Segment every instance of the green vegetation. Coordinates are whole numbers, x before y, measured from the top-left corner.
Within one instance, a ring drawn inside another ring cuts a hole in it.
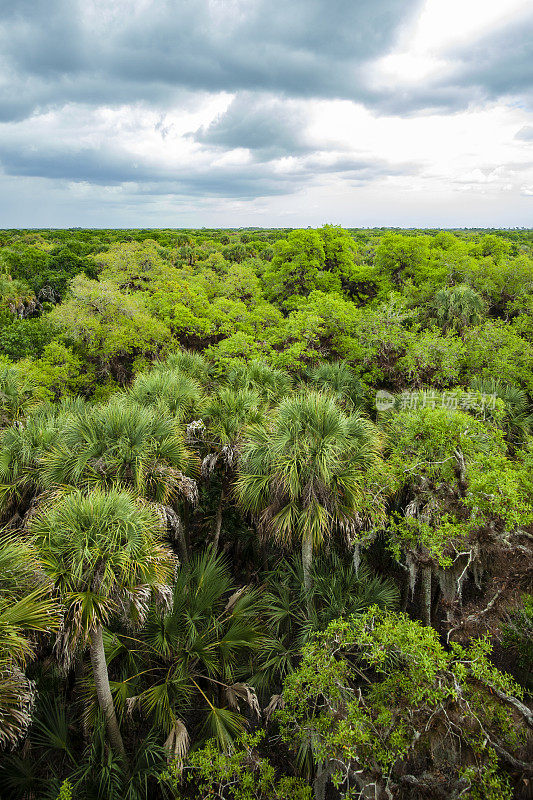
[[[533,514],[533,234],[529,231],[350,231],[328,225],[318,230],[1,231],[0,244],[0,796],[9,800],[352,800],[525,800],[532,786],[531,677]]]

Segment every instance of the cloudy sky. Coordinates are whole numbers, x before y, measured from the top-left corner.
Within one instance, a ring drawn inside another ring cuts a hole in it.
[[[529,0],[0,0],[0,227],[37,226],[71,227],[302,226],[331,222],[349,226],[533,226],[533,3]]]

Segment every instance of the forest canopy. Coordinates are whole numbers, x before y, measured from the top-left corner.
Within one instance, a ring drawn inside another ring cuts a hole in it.
[[[327,224],[320,229],[136,230],[0,230],[0,796],[9,800],[342,800],[508,800],[532,797],[533,724],[533,231],[345,229]]]

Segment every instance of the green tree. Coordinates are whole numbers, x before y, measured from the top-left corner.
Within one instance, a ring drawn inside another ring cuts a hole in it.
[[[324,244],[319,234],[312,230],[298,230],[290,233],[287,238],[278,240],[274,246],[274,255],[264,274],[267,296],[279,304],[285,304],[289,308],[315,289],[328,289],[335,280],[332,274],[324,271],[325,261]],[[338,279],[337,286],[341,287]]]
[[[484,303],[482,297],[471,287],[463,284],[440,289],[434,296],[432,307],[434,313],[440,325],[446,330],[453,329],[460,332],[465,327],[482,322]]]
[[[427,262],[429,254],[428,247],[429,243],[427,237],[392,233],[387,233],[381,238],[375,253],[374,263],[378,274],[390,282],[392,286],[400,286],[408,280],[416,275]]]
[[[316,392],[283,400],[269,422],[251,427],[244,445],[236,488],[237,496],[244,509],[258,516],[260,529],[282,542],[287,543],[295,539],[300,541],[306,593],[311,596],[311,569],[313,552],[330,532],[340,529],[355,538],[359,520],[358,514],[364,491],[364,471],[376,463],[380,447],[379,434],[371,422],[356,414],[349,415],[341,411],[330,396]]]
[[[180,762],[172,762],[160,777],[161,783],[171,789],[173,800],[180,800],[187,797],[188,793],[184,785],[193,786],[198,798],[215,797],[221,800],[311,800],[313,795],[312,789],[302,779],[285,776],[278,779],[275,768],[268,758],[260,755],[258,748],[264,737],[264,733],[259,731],[254,734],[241,734],[231,752],[221,752],[216,740],[210,740],[200,749],[192,753],[184,770]]]
[[[124,397],[119,397],[102,406],[89,407],[62,416],[58,421],[59,429],[57,444],[44,453],[41,460],[40,477],[42,485],[59,487],[68,484],[88,489],[98,485],[107,488],[117,485],[158,504],[180,546],[183,558],[188,557],[182,521],[177,514],[177,503],[183,500],[193,503],[197,500],[197,482],[189,475],[196,469],[196,460],[185,446],[182,434],[175,419],[162,411],[156,414],[152,409],[140,406]]]
[[[0,531],[0,747],[13,747],[26,733],[31,721],[36,695],[35,683],[28,679],[23,671],[27,664],[36,657],[38,634],[57,632],[61,621],[60,609],[50,595],[50,587],[45,581],[37,555],[31,544],[12,534]]]
[[[79,355],[90,363],[95,365],[98,377],[106,376],[110,373],[121,383],[125,383],[131,376],[135,359],[142,358],[155,358],[171,341],[171,332],[164,324],[148,313],[142,298],[120,291],[112,282],[98,282],[79,276],[72,281],[69,295],[61,306],[56,306],[50,314],[50,319],[74,345]]]
[[[152,606],[144,629],[136,640],[118,635],[113,649],[115,660],[131,666],[125,670],[123,687],[127,696],[138,694],[141,707],[167,737],[167,748],[172,757],[184,756],[190,736],[183,721],[187,721],[190,732],[196,726],[201,736],[215,736],[221,747],[230,748],[234,736],[243,730],[246,721],[241,711],[247,710],[254,716],[260,712],[254,690],[246,681],[252,671],[251,657],[262,649],[265,638],[262,616],[263,606],[259,593],[249,588],[235,589],[227,562],[210,551],[195,555],[178,573],[169,603],[165,606]]]
[[[519,467],[507,458],[503,430],[494,426],[494,418],[502,419],[503,403],[492,412],[492,418],[484,420],[481,411],[476,419],[475,405],[482,402],[481,396],[473,395],[470,400],[474,407],[471,415],[464,407],[469,401],[469,395],[457,391],[446,396],[428,392],[412,392],[398,398],[399,410],[392,410],[388,420],[384,420],[387,434],[390,477],[389,492],[395,499],[391,513],[390,543],[397,556],[403,555],[411,593],[419,577],[420,616],[426,625],[432,624],[432,604],[436,578],[450,613],[469,567],[474,567],[478,554],[478,537],[497,536],[502,529],[512,531],[531,519],[531,501]]]
[[[97,698],[106,722],[110,744],[117,755],[127,762],[127,757],[114,707],[109,681],[103,639],[104,626],[115,616],[126,616],[133,625],[140,625],[145,621],[151,594],[167,596],[174,569],[174,557],[162,543],[160,520],[150,508],[138,502],[127,492],[113,489],[106,493],[98,488],[86,494],[75,489],[50,505],[40,508],[30,521],[30,531],[35,540],[44,571],[55,586],[64,610],[64,627],[60,654],[67,662],[73,653],[89,647]]]
[[[35,395],[34,386],[27,376],[23,376],[17,368],[11,365],[0,362],[0,427],[8,425],[12,422],[19,419],[33,407],[39,403]]]
[[[307,375],[309,379],[319,390],[326,391],[330,391],[338,403],[342,405],[347,404],[352,408],[360,405],[363,397],[363,388],[361,382],[356,375],[352,368],[345,361],[337,361],[335,362],[325,362],[308,370]]]
[[[521,701],[521,688],[489,662],[490,644],[484,640],[474,641],[468,650],[456,645],[445,651],[436,632],[404,616],[373,609],[360,617],[336,621],[304,648],[300,667],[286,679],[283,693],[284,709],[277,712],[283,740],[295,749],[310,750],[316,771],[315,797],[323,800],[329,780],[346,797],[356,795],[393,796],[415,788],[427,796],[462,796],[494,800],[510,800],[512,795],[505,774],[498,769],[498,761],[513,769],[531,770],[521,755],[526,751],[526,725],[531,713]],[[469,769],[464,769],[462,752],[468,752]]]
[[[180,422],[188,422],[201,411],[204,401],[202,389],[198,381],[176,368],[167,368],[159,367],[148,372],[138,374],[129,392],[132,399],[141,406],[152,409],[157,409],[166,415],[171,415]]]
[[[205,478],[216,472],[220,480],[220,489],[216,512],[212,543],[214,553],[218,549],[223,520],[224,506],[229,497],[231,484],[237,467],[240,453],[248,426],[260,423],[264,418],[260,395],[248,389],[235,390],[228,388],[223,388],[210,398],[206,406],[206,416],[207,424],[205,432],[204,445],[208,451],[202,462],[202,472]]]

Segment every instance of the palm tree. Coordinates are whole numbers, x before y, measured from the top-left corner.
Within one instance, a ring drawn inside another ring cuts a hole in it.
[[[211,365],[201,353],[183,349],[177,352],[172,353],[167,357],[165,361],[154,363],[154,370],[166,371],[175,369],[195,380],[203,387],[207,387],[211,382]]]
[[[310,381],[321,391],[331,392],[338,403],[342,405],[349,404],[352,408],[360,405],[363,397],[363,387],[352,368],[344,360],[334,362],[324,362],[317,366],[308,370],[307,374]]]
[[[134,639],[118,633],[110,644],[118,671],[123,664],[125,694],[136,699],[143,710],[168,737],[167,748],[175,757],[183,757],[187,748],[188,732],[182,719],[191,712],[191,723],[202,720],[205,735],[217,737],[221,745],[230,745],[232,737],[243,729],[244,720],[237,707],[250,704],[257,710],[254,692],[246,682],[252,671],[250,657],[262,648],[265,640],[261,601],[258,593],[245,587],[235,591],[228,564],[210,550],[202,554],[197,554],[177,574],[169,608],[152,605],[142,633]]]
[[[25,675],[23,670],[27,663],[35,657],[35,634],[52,632],[58,629],[61,618],[58,606],[50,596],[49,587],[46,583],[35,552],[31,545],[12,535],[4,533],[0,537],[0,746],[13,746],[25,733],[30,723],[36,694],[34,685]]]
[[[168,582],[173,577],[174,557],[162,544],[159,518],[148,506],[138,501],[128,492],[113,489],[106,493],[99,488],[86,494],[75,489],[47,507],[41,507],[30,521],[30,531],[36,543],[45,572],[53,583],[64,608],[63,632],[57,646],[61,657],[68,662],[75,651],[89,648],[98,702],[105,719],[110,743],[115,753],[127,762],[126,755],[111,694],[103,641],[103,627],[116,615],[127,616],[133,625],[142,623],[146,617],[150,596],[154,593],[164,596],[169,594]]]
[[[398,591],[393,580],[375,575],[364,560],[357,571],[353,567],[352,559],[339,556],[335,551],[315,558],[312,569],[312,615],[308,616],[306,595],[303,585],[301,560],[290,562],[284,559],[277,563],[266,581],[267,591],[264,597],[266,616],[271,635],[261,652],[261,662],[258,673],[254,678],[254,685],[259,686],[279,685],[300,659],[302,647],[319,631],[325,630],[331,621],[360,614],[372,606],[388,609],[396,609],[398,602]]]
[[[167,415],[171,415],[180,422],[189,420],[193,415],[198,412],[202,404],[202,391],[200,385],[194,378],[190,377],[177,368],[161,369],[161,368],[137,375],[129,393],[131,398],[139,405],[150,408],[157,408]]]
[[[46,452],[41,459],[40,479],[44,486],[59,487],[68,484],[86,489],[98,486],[109,488],[117,485],[158,504],[180,546],[182,557],[186,561],[187,551],[181,519],[176,512],[178,502],[182,499],[194,504],[197,499],[197,482],[189,475],[196,469],[196,460],[187,449],[175,419],[162,411],[154,413],[153,409],[142,407],[128,398],[118,397],[105,405],[84,409],[81,413],[68,415],[60,419],[57,444]]]
[[[78,398],[65,398],[58,404],[43,404],[24,419],[16,422],[1,432],[0,437],[0,515],[4,516],[13,513],[12,524],[27,511],[36,495],[42,489],[39,474],[39,464],[42,457],[54,444],[58,438],[58,417],[64,417],[69,414],[80,413],[85,406],[84,402]]]
[[[19,419],[32,408],[36,406],[39,402],[34,393],[32,383],[12,367],[4,365],[0,365],[0,427],[8,425],[13,421]]]
[[[436,292],[433,302],[433,312],[444,329],[456,329],[460,331],[467,326],[476,324],[481,321],[485,307],[483,299],[473,288],[466,284],[459,284],[454,286],[445,287]]]
[[[288,373],[271,367],[259,361],[253,361],[247,364],[237,364],[230,368],[226,374],[225,383],[236,391],[244,389],[258,393],[263,400],[270,403],[279,401],[291,392],[292,386],[292,380]]]
[[[471,389],[485,395],[494,396],[503,402],[504,410],[503,426],[509,443],[516,448],[523,444],[533,428],[533,410],[526,392],[516,386],[504,383],[495,377],[490,378],[476,377],[470,384]]]
[[[358,515],[359,505],[364,493],[363,472],[376,462],[380,448],[380,439],[376,427],[369,421],[356,413],[349,415],[340,409],[331,396],[319,393],[307,393],[283,400],[269,423],[251,427],[242,451],[240,472],[236,483],[236,493],[244,509],[259,516],[260,528],[283,543],[289,542],[295,537],[300,540],[305,588],[308,599],[308,610],[311,614],[311,569],[313,552],[330,532],[339,529],[353,535],[360,522]]]
[[[215,520],[213,540],[213,551],[217,551],[221,532],[224,504],[229,494],[229,486],[237,465],[239,453],[247,426],[261,422],[263,418],[261,397],[255,392],[247,389],[234,390],[229,388],[223,388],[208,401],[206,408],[207,425],[205,439],[208,451],[202,462],[202,474],[206,477],[218,468],[221,475],[221,485]]]

